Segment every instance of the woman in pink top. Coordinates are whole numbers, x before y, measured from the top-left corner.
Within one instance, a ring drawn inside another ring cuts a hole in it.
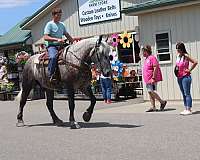
[[[185,48],[185,47],[184,43],[180,43],[179,41],[176,46],[178,56],[177,54],[177,57],[176,64],[178,67],[178,72],[177,79],[181,92],[183,96],[184,105],[185,109],[184,111],[179,114],[184,115],[188,115],[192,114],[191,107],[192,109],[192,99],[190,91],[192,78],[191,77],[191,71],[196,67],[197,63],[198,62],[190,57],[189,56]],[[191,67],[189,70],[189,65],[190,61],[192,63]]]
[[[162,81],[162,75],[159,64],[155,56],[152,55],[152,53],[151,46],[147,45],[142,49],[143,52],[143,56],[146,58],[144,62],[143,69],[143,74],[144,82],[146,83],[146,87],[149,95],[152,107],[147,110],[146,112],[150,112],[157,111],[156,109],[155,102],[156,98],[160,103],[160,110],[163,111],[167,103],[167,101],[161,99],[159,95],[156,92],[157,82]]]

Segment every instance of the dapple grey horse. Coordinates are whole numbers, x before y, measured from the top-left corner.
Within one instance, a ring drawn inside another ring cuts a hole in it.
[[[91,38],[82,40],[72,45],[68,49],[64,49],[63,58],[65,63],[58,66],[60,73],[60,79],[59,83],[55,84],[50,83],[47,77],[47,67],[42,66],[41,64],[37,64],[36,61],[38,61],[39,54],[31,56],[27,62],[24,67],[22,78],[22,88],[18,96],[20,100],[19,111],[17,117],[17,126],[24,126],[23,115],[23,110],[27,100],[28,95],[35,84],[39,83],[41,87],[45,89],[46,93],[46,104],[52,118],[54,125],[62,125],[63,121],[59,119],[55,112],[53,108],[54,90],[61,88],[65,88],[68,92],[68,100],[70,113],[69,120],[71,129],[77,129],[81,126],[75,121],[74,114],[75,105],[74,100],[74,91],[78,89],[83,93],[89,97],[91,102],[90,105],[84,113],[83,116],[84,121],[88,122],[91,118],[95,104],[96,104],[96,99],[91,89],[91,70],[90,65],[91,61],[95,63],[103,75],[111,74],[111,67],[109,58],[110,46],[106,42],[102,41],[102,37],[97,38]]]

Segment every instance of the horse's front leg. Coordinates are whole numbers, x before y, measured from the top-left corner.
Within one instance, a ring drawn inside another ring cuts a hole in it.
[[[82,92],[89,97],[91,102],[89,107],[87,108],[86,113],[85,111],[83,115],[83,119],[85,122],[89,122],[91,118],[94,108],[94,107],[96,103],[96,99],[93,93],[90,84],[88,87],[84,88],[81,89]]]
[[[68,87],[68,100],[70,113],[69,120],[71,129],[80,129],[81,128],[79,124],[75,121],[74,114],[75,105],[74,96],[74,89],[72,88],[69,89]]]
[[[22,88],[19,94],[18,93],[17,100],[19,97],[20,101],[19,110],[17,116],[17,122],[16,126],[18,127],[22,127],[24,126],[23,115],[23,110],[27,100],[29,94],[32,88],[32,83],[33,85],[32,80],[30,83],[27,83],[23,82],[22,84]]]
[[[63,124],[63,121],[59,119],[54,111],[53,106],[54,92],[54,90],[52,90],[46,89],[46,93],[47,99],[46,104],[52,118],[54,124],[59,126]]]

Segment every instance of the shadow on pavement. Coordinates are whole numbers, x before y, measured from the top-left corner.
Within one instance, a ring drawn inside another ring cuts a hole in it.
[[[136,125],[122,124],[112,124],[107,122],[103,122],[89,123],[85,123],[81,122],[79,123],[82,127],[83,128],[96,128],[111,127],[126,128],[134,128],[144,126],[142,125]]]
[[[141,127],[144,125],[137,125],[121,124],[112,124],[107,122],[103,122],[89,123],[78,122],[78,123],[81,127],[82,128],[100,128],[111,127],[126,128],[132,128]],[[29,125],[25,125],[25,127],[34,127],[45,126],[43,127],[48,126],[56,126],[55,124],[51,123],[46,123],[42,124],[37,124]],[[70,127],[70,123],[69,122],[65,122],[61,125],[57,126],[58,127]]]
[[[177,110],[174,108],[165,108],[164,111],[157,110],[159,111],[157,112],[163,112]]]
[[[191,113],[193,114],[200,114],[200,111],[195,111],[193,112]]]

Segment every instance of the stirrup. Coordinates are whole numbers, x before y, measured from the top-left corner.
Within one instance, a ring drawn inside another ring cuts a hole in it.
[[[52,75],[49,80],[50,82],[54,82],[58,80],[53,76],[55,75]]]

